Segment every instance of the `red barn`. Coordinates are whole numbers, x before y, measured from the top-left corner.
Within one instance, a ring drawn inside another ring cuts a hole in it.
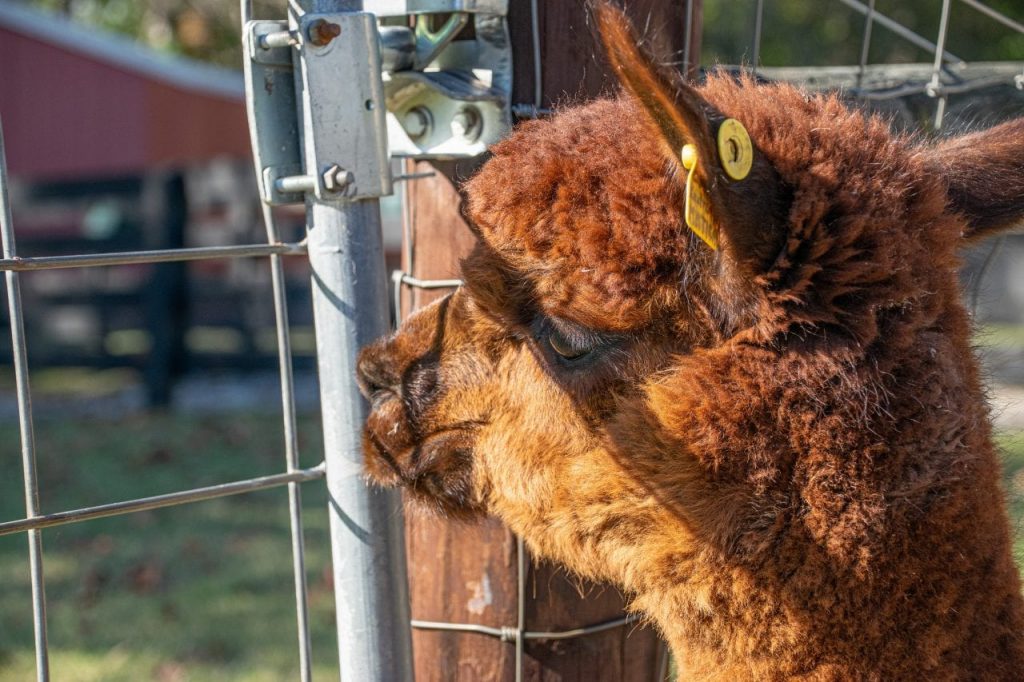
[[[242,73],[152,51],[121,36],[77,25],[64,17],[0,1],[0,121],[3,125],[19,254],[30,256],[256,242],[265,240],[251,159]],[[174,377],[188,370],[234,366],[243,360],[250,366],[274,367],[275,348],[258,344],[271,317],[266,262],[258,258],[27,273],[23,278],[27,326],[35,366],[132,367],[144,377],[151,403],[167,403]],[[306,266],[300,258],[290,260],[298,321],[304,318]],[[286,225],[289,238],[301,231],[300,213]],[[0,339],[0,363],[9,357]]]
[[[156,52],[122,37],[82,27],[61,16],[6,3],[0,3],[0,115],[6,134],[8,163],[11,175],[35,180],[135,173],[155,167],[184,166],[224,155],[242,159],[250,157],[242,73]]]

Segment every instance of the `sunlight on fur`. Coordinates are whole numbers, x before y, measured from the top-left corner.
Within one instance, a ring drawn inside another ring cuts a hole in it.
[[[1024,118],[970,136],[934,143],[894,135],[883,120],[849,109],[839,98],[719,74],[693,86],[648,59],[620,11],[601,4],[597,22],[623,93],[520,125],[464,189],[479,243],[463,264],[465,287],[409,319],[396,334],[362,351],[359,382],[373,406],[364,433],[368,474],[379,484],[404,486],[421,507],[456,518],[495,514],[523,537],[536,555],[560,562],[578,575],[616,583],[669,641],[684,680],[1020,679],[1024,672],[1024,612],[991,430],[958,284],[959,254],[967,243],[1015,226],[1024,218]],[[731,172],[719,137],[725,120],[734,119],[751,141],[750,168]],[[699,239],[685,221],[687,178],[706,194],[715,239]],[[695,161],[684,168],[680,155],[687,144]]]

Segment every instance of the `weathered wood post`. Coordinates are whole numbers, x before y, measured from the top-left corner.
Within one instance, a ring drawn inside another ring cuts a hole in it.
[[[496,519],[473,525],[454,524],[411,514],[406,523],[413,619],[515,628],[518,621],[517,541]],[[481,163],[407,162],[406,173],[436,171],[436,175],[408,183],[406,201],[412,246],[412,263],[404,256],[403,269],[417,279],[457,278],[459,262],[475,241],[460,214],[458,186]],[[523,656],[523,680],[617,680],[649,682],[656,679],[661,661],[661,646],[654,631],[629,624],[572,639],[525,641]],[[592,97],[613,90],[583,2],[536,2],[542,85],[542,108]],[[560,631],[623,617],[623,599],[612,587],[581,584],[552,565],[527,561],[524,622],[526,631]],[[417,682],[464,680],[512,681],[516,679],[516,644],[483,634],[414,629],[415,670]],[[639,28],[646,26],[653,47],[665,61],[681,62],[687,46],[692,68],[700,57],[700,1],[640,0],[628,3],[628,11]],[[513,103],[534,104],[535,92],[531,0],[510,0],[509,20],[514,62]],[[423,305],[448,292],[406,287],[401,298],[406,311]],[[689,5],[696,20],[687,28],[686,15]]]

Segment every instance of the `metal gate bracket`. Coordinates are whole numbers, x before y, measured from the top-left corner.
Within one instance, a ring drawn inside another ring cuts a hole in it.
[[[245,77],[247,92],[252,102],[248,114],[259,173],[258,181],[261,198],[270,205],[302,203],[307,192],[324,201],[378,197],[392,193],[384,116],[385,100],[381,77],[379,41],[374,15],[354,11],[350,13],[302,15],[298,30],[289,34],[286,22],[252,20],[246,27],[244,37],[246,54]],[[316,121],[317,136],[300,142],[294,63],[301,63],[303,107]],[[304,159],[310,160],[317,173],[303,174]],[[338,78],[344,78],[345,88],[337,87]]]
[[[512,58],[506,17],[508,0],[364,0],[364,7],[382,18],[380,30],[385,62],[384,85],[388,113],[387,124],[391,155],[425,159],[452,159],[478,156],[508,133],[511,127],[510,103]]]
[[[375,15],[363,12],[347,12],[335,14],[306,14],[301,16],[299,25],[303,100],[301,107],[312,121],[312,128],[317,134],[304,140],[306,169],[315,168],[316,197],[328,202],[342,195],[349,199],[379,197],[392,193],[386,134],[384,89],[382,85],[379,41]],[[310,38],[327,26],[338,37],[326,39],[326,45]]]
[[[259,173],[258,184],[262,200],[271,205],[302,203],[307,192],[324,201],[378,197],[392,193],[389,156],[435,159],[469,158],[481,154],[510,131],[511,53],[507,24],[507,0],[365,0],[367,9],[383,17],[379,30],[374,13],[302,14],[297,29],[290,32],[285,21],[249,21],[244,30],[245,80],[250,105],[248,116]],[[297,103],[317,119],[317,139],[300,140]],[[303,81],[297,90],[296,73]]]
[[[278,179],[301,174],[302,170],[299,140],[291,46],[265,47],[267,37],[287,33],[287,23],[272,21],[250,21],[244,30],[243,41],[246,57],[244,66],[247,95],[252,104],[248,108],[249,125],[254,144],[253,148],[260,171],[257,181],[262,200],[271,205],[277,205],[304,202],[303,193],[281,193],[276,187]]]

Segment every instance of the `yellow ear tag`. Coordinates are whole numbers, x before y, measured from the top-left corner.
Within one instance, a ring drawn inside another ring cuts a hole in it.
[[[697,154],[696,147],[691,144],[686,144],[681,151],[682,164],[689,172],[686,183],[685,196],[685,219],[687,226],[715,251],[718,247],[718,230],[712,218],[710,197],[695,176],[695,171],[697,163]]]
[[[727,175],[734,180],[742,180],[747,177],[752,167],[753,159],[753,147],[749,135],[744,127],[738,120],[729,118],[725,120],[720,126],[717,137],[717,144],[721,163]]]

